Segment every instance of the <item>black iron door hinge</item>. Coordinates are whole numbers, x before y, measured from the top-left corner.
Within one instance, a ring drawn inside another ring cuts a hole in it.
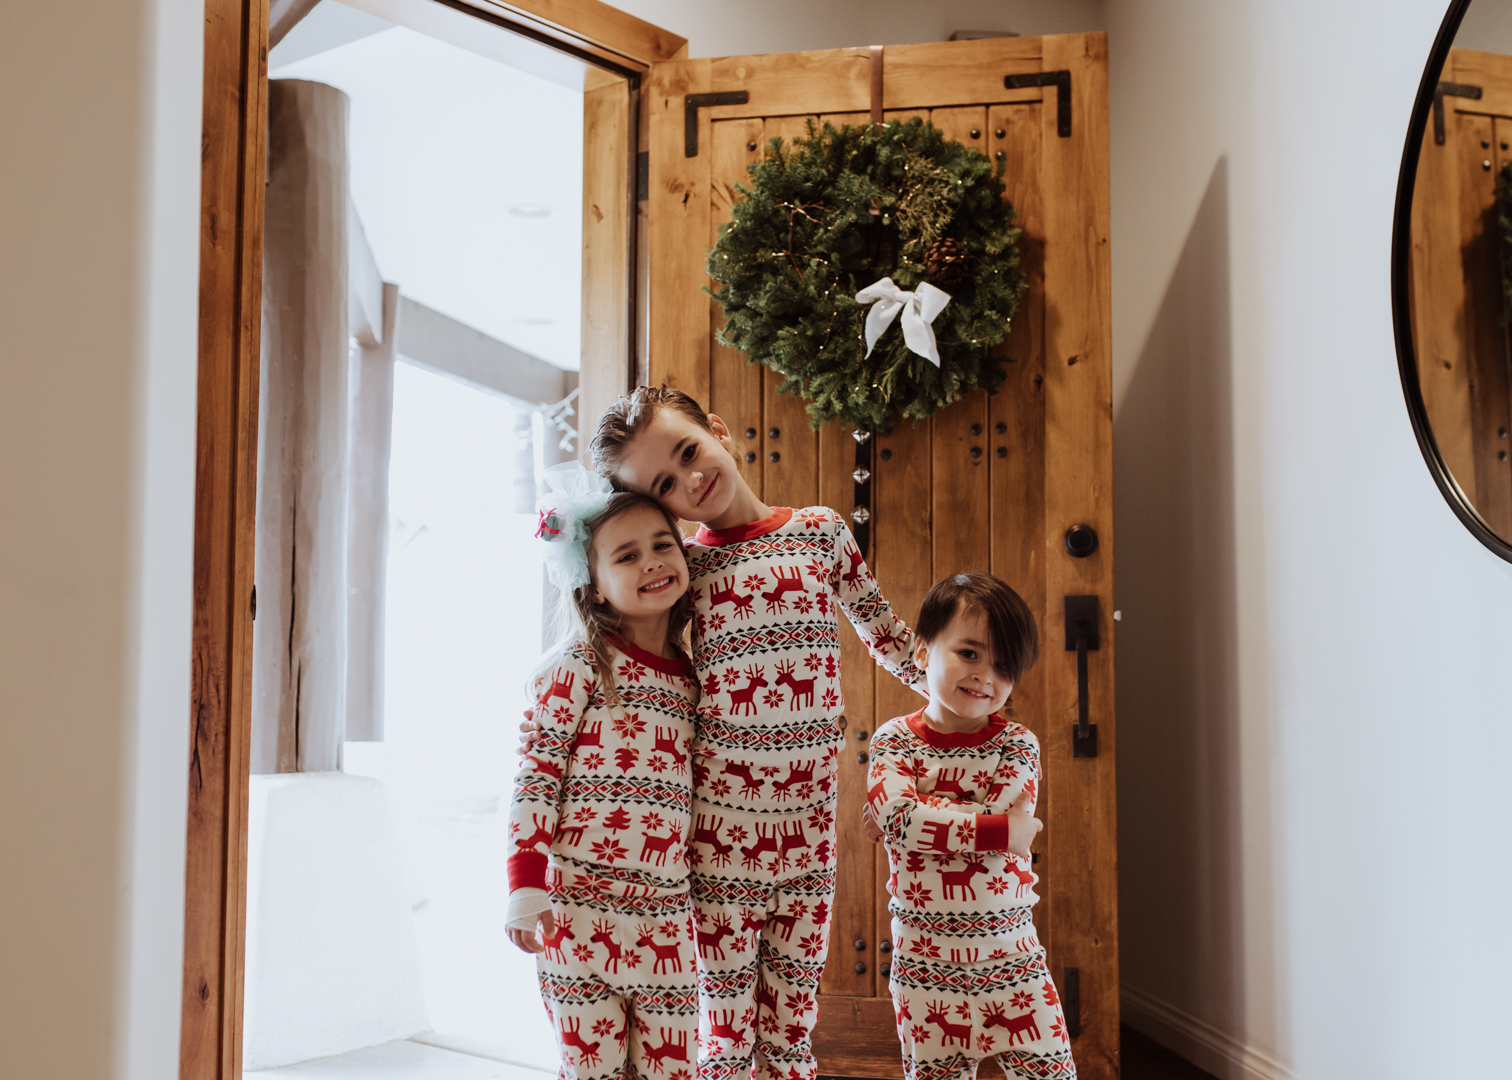
[[[1474,100],[1481,100],[1483,93],[1482,88],[1478,86],[1440,81],[1435,88],[1433,103],[1434,136],[1436,145],[1444,145],[1446,141],[1446,125],[1443,98],[1447,96],[1462,97]]]
[[[1006,76],[1004,84],[1006,89],[1055,86],[1057,93],[1057,127],[1059,138],[1069,138],[1072,133],[1071,76],[1069,69],[1046,72]]]
[[[689,94],[685,95],[685,156],[690,158],[698,156],[699,151],[698,138],[698,109],[705,107],[749,103],[749,92],[742,90],[720,92]]]

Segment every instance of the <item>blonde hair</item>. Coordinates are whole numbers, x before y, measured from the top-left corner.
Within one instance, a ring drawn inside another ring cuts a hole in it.
[[[658,410],[666,409],[684,415],[704,430],[713,433],[707,414],[699,403],[685,392],[664,385],[660,387],[638,386],[628,395],[621,396],[605,410],[589,447],[595,471],[614,481],[619,465],[630,443],[642,428],[654,418]]]
[[[610,656],[612,648],[607,637],[619,633],[623,625],[622,617],[606,602],[602,604],[593,602],[597,584],[591,579],[588,584],[575,589],[566,603],[559,606],[560,642],[576,638],[581,639],[592,653],[598,672],[600,690],[607,704],[618,704],[614,669]],[[599,529],[625,513],[643,506],[654,509],[665,518],[674,536],[680,537],[676,518],[647,495],[620,491],[613,495],[604,509],[587,523],[589,533],[588,552],[589,572],[593,575],[595,542]],[[687,655],[686,631],[691,618],[691,599],[686,592],[671,607],[667,642]]]

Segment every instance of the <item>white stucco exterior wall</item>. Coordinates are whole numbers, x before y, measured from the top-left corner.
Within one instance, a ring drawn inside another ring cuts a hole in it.
[[[202,5],[185,0],[127,0],[109,3],[7,5],[0,48],[0,310],[0,747],[0,1076],[156,1079],[176,1075],[180,1000],[192,545]]]

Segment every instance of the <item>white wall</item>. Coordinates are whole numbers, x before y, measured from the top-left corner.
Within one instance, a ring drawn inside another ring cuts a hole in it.
[[[1129,1013],[1235,1077],[1216,1051],[1252,1055],[1253,1075],[1340,1079],[1507,1074],[1502,1036],[1512,994],[1500,973],[1512,960],[1500,762],[1507,757],[1512,585],[1506,569],[1461,530],[1432,485],[1410,434],[1394,365],[1387,260],[1395,182],[1409,109],[1443,1],[1115,0],[1110,6],[1113,121],[1116,508],[1118,533],[1121,937]]]
[[[191,0],[6,4],[0,47],[0,389],[0,972],[0,1077],[91,1079],[176,1077],[180,997],[190,621],[202,5]]]

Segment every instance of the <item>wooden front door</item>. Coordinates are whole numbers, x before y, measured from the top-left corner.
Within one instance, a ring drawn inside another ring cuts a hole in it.
[[[1423,138],[1412,208],[1411,308],[1420,384],[1435,440],[1452,475],[1494,532],[1512,538],[1512,377],[1505,320],[1509,302],[1503,291],[1503,241],[1495,188],[1503,166],[1512,159],[1512,57],[1456,48],[1449,53],[1439,87],[1445,91]]]
[[[1037,845],[1041,899],[1035,918],[1067,1010],[1079,1075],[1094,1080],[1117,1076],[1118,1021],[1112,624],[1111,367],[1106,36],[1086,34],[886,47],[881,104],[887,119],[925,116],[949,136],[1005,162],[1007,197],[1019,211],[1029,288],[1005,353],[1015,359],[999,394],[972,393],[916,428],[903,421],[876,442],[869,561],[894,609],[911,622],[931,581],[959,570],[989,570],[1010,582],[1036,610],[1041,636],[1041,661],[1013,692],[1015,713],[1041,740],[1045,777],[1039,811],[1047,826]],[[772,505],[827,504],[848,515],[853,508],[855,445],[849,428],[810,430],[802,401],[776,393],[779,377],[712,342],[721,311],[703,292],[705,257],[744,177],[770,138],[802,135],[809,118],[863,124],[870,116],[874,56],[863,48],[655,63],[643,94],[649,141],[647,381],[681,387],[727,420],[751,487]],[[869,735],[881,721],[916,710],[921,699],[874,666],[850,629],[843,631],[847,745],[841,757],[839,885],[815,1042],[822,1075],[901,1077],[901,1064],[887,984],[890,944],[885,855],[866,841],[861,822]],[[1064,596],[1097,596],[1101,647],[1088,655],[1091,719],[1098,727],[1098,757],[1073,757],[1072,733],[1078,714],[1077,653],[1066,649]],[[1066,551],[1067,529],[1089,525],[1101,540],[1094,554],[1077,559]],[[701,106],[688,95],[746,90],[746,103]],[[696,120],[696,148],[687,135],[690,108]]]

